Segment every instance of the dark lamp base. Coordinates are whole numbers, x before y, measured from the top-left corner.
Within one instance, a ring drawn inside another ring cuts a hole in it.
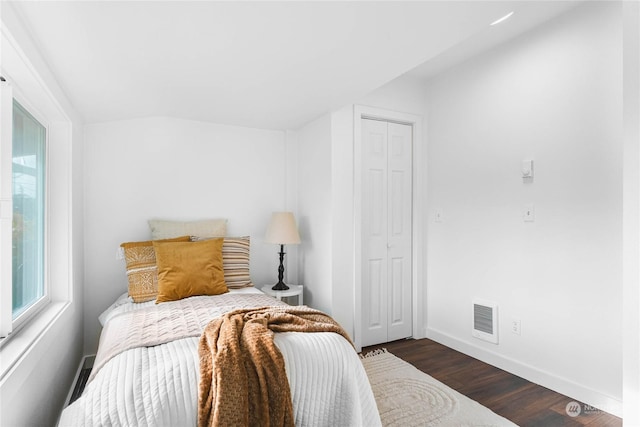
[[[279,258],[278,277],[278,281],[272,288],[272,290],[281,291],[287,290],[290,288],[283,282],[284,274],[284,268],[283,261],[285,253],[284,252],[284,246],[282,243],[280,246]]]
[[[281,291],[288,290],[289,288],[285,283],[281,282],[279,282],[272,287],[272,290]]]

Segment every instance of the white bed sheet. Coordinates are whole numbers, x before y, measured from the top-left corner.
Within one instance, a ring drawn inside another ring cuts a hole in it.
[[[197,422],[197,410],[199,370],[198,349],[199,338],[186,338],[153,347],[141,347],[125,351],[107,362],[87,386],[82,396],[62,412],[59,426],[195,426]],[[337,333],[277,333],[274,340],[283,355],[293,403],[295,424],[299,426],[380,426],[380,418],[367,376],[358,356],[348,342]],[[134,304],[125,296],[119,299],[99,317],[105,325],[112,317],[124,312],[151,306],[156,302]],[[232,292],[245,293],[262,293],[254,288],[243,288]]]
[[[148,301],[143,303],[134,303],[132,298],[128,296],[127,291],[118,297],[115,302],[102,312],[98,317],[100,324],[104,327],[107,321],[114,316],[118,314],[143,308],[155,306],[155,300]],[[240,294],[262,294],[264,293],[254,287],[244,287],[246,288],[233,289],[229,289],[229,293]]]

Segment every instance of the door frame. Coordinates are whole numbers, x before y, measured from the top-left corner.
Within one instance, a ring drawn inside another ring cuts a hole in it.
[[[425,329],[418,326],[424,324],[424,310],[426,306],[423,301],[425,293],[424,286],[418,286],[423,282],[423,267],[419,260],[423,259],[424,225],[427,221],[422,219],[425,210],[420,203],[426,199],[416,196],[423,193],[426,187],[421,184],[425,182],[424,175],[426,168],[426,162],[418,161],[424,157],[422,140],[423,124],[423,116],[366,106],[354,105],[354,194],[354,250],[354,343],[357,351],[361,351],[362,345],[362,229],[357,225],[362,223],[362,198],[359,192],[362,187],[362,119],[371,119],[405,124],[413,126],[412,145],[412,278],[412,338],[425,338]]]

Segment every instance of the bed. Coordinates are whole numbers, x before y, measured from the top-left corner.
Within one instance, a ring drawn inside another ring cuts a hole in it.
[[[59,426],[198,426],[198,386],[200,378],[200,364],[198,349],[202,331],[210,321],[235,310],[269,306],[278,307],[286,304],[264,294],[252,286],[244,286],[219,295],[191,296],[157,304],[155,300],[135,303],[128,292],[120,296],[99,318],[103,328],[92,374],[82,395],[62,412]],[[306,333],[296,332],[275,333],[273,341],[284,358],[287,380],[290,387],[295,426],[380,426],[380,418],[369,382],[359,357],[350,342],[338,334],[329,332]]]

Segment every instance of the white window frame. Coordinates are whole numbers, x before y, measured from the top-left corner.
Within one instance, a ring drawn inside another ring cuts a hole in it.
[[[12,176],[13,114],[13,103],[14,99],[45,128],[45,178],[44,221],[43,296],[33,303],[13,320],[12,315],[13,311],[12,302],[12,267],[11,260],[13,255],[10,248],[11,257],[3,257],[0,261],[0,270],[10,272],[9,280],[5,280],[4,275],[0,287],[0,311],[9,310],[11,321],[9,327],[3,323],[9,319],[1,318],[0,330],[6,334],[0,334],[0,338],[7,336],[12,332],[16,331],[50,303],[51,299],[49,273],[49,261],[50,257],[49,236],[49,184],[50,178],[49,169],[49,135],[50,127],[44,117],[20,92],[18,88],[12,87],[10,101],[2,101],[11,105],[11,114],[3,114],[1,126],[8,128],[11,135],[5,136],[3,133],[1,141],[3,159],[8,158],[9,168],[3,163],[1,179],[4,183],[6,178],[9,183],[9,194],[3,193],[2,200],[9,198],[13,202]],[[12,231],[10,228],[8,241],[10,246],[12,238]],[[12,223],[13,203],[9,221],[9,228]],[[9,82],[3,82],[4,86],[9,86]],[[2,93],[3,97],[9,95]]]
[[[81,161],[74,162],[74,155],[82,156],[82,122],[56,81],[29,35],[24,29],[19,16],[10,3],[2,3],[2,16],[0,20],[0,41],[2,45],[2,61],[0,65],[0,73],[12,86],[13,95],[17,93],[19,102],[47,126],[47,191],[48,195],[46,219],[48,227],[45,251],[48,251],[47,273],[50,302],[22,324],[6,338],[0,338],[0,384],[21,383],[32,365],[43,357],[52,339],[49,332],[58,327],[76,325],[81,322],[82,278],[82,185],[80,180],[82,175]],[[12,198],[7,199],[2,195],[0,206],[0,258],[11,257],[12,230],[11,226]],[[12,112],[12,96],[6,97],[6,101],[1,116],[8,111]],[[11,275],[0,268],[0,281],[11,283]],[[0,316],[12,316],[11,310],[0,310]],[[0,125],[1,136],[12,127]],[[0,179],[0,187],[13,184]],[[5,158],[1,152],[0,169]],[[74,196],[80,198],[74,204]],[[5,157],[12,162],[12,156]]]
[[[18,323],[12,319],[12,304],[10,295],[5,296],[6,284],[11,288],[12,274],[10,268],[5,268],[3,260],[12,260],[12,222],[13,210],[11,169],[12,165],[11,153],[0,152],[0,328],[4,329],[0,339],[0,381],[33,346],[41,334],[72,305],[74,294],[73,221],[73,200],[72,193],[73,181],[72,162],[74,123],[68,113],[73,111],[57,86],[50,87],[31,61],[30,57],[17,42],[5,24],[4,15],[0,28],[0,36],[2,43],[2,62],[0,66],[0,73],[7,81],[0,84],[0,120],[7,121],[8,125],[0,124],[0,136],[3,140],[12,141],[10,145],[0,143],[0,150],[12,146],[13,98],[26,109],[46,128],[46,149],[45,250],[45,291],[48,296],[36,309],[21,314]],[[27,44],[26,49],[38,58],[33,46]],[[8,7],[2,10],[11,16],[12,9]]]
[[[12,219],[13,208],[11,171],[12,167],[12,144],[0,144],[0,260],[12,260]],[[2,81],[0,85],[0,137],[2,141],[12,141],[13,102],[12,89],[8,82]],[[6,294],[5,290],[6,286],[0,285],[0,339],[9,335],[12,331],[12,304],[11,293]],[[11,263],[3,261],[0,267],[0,284],[12,284],[12,262]]]

